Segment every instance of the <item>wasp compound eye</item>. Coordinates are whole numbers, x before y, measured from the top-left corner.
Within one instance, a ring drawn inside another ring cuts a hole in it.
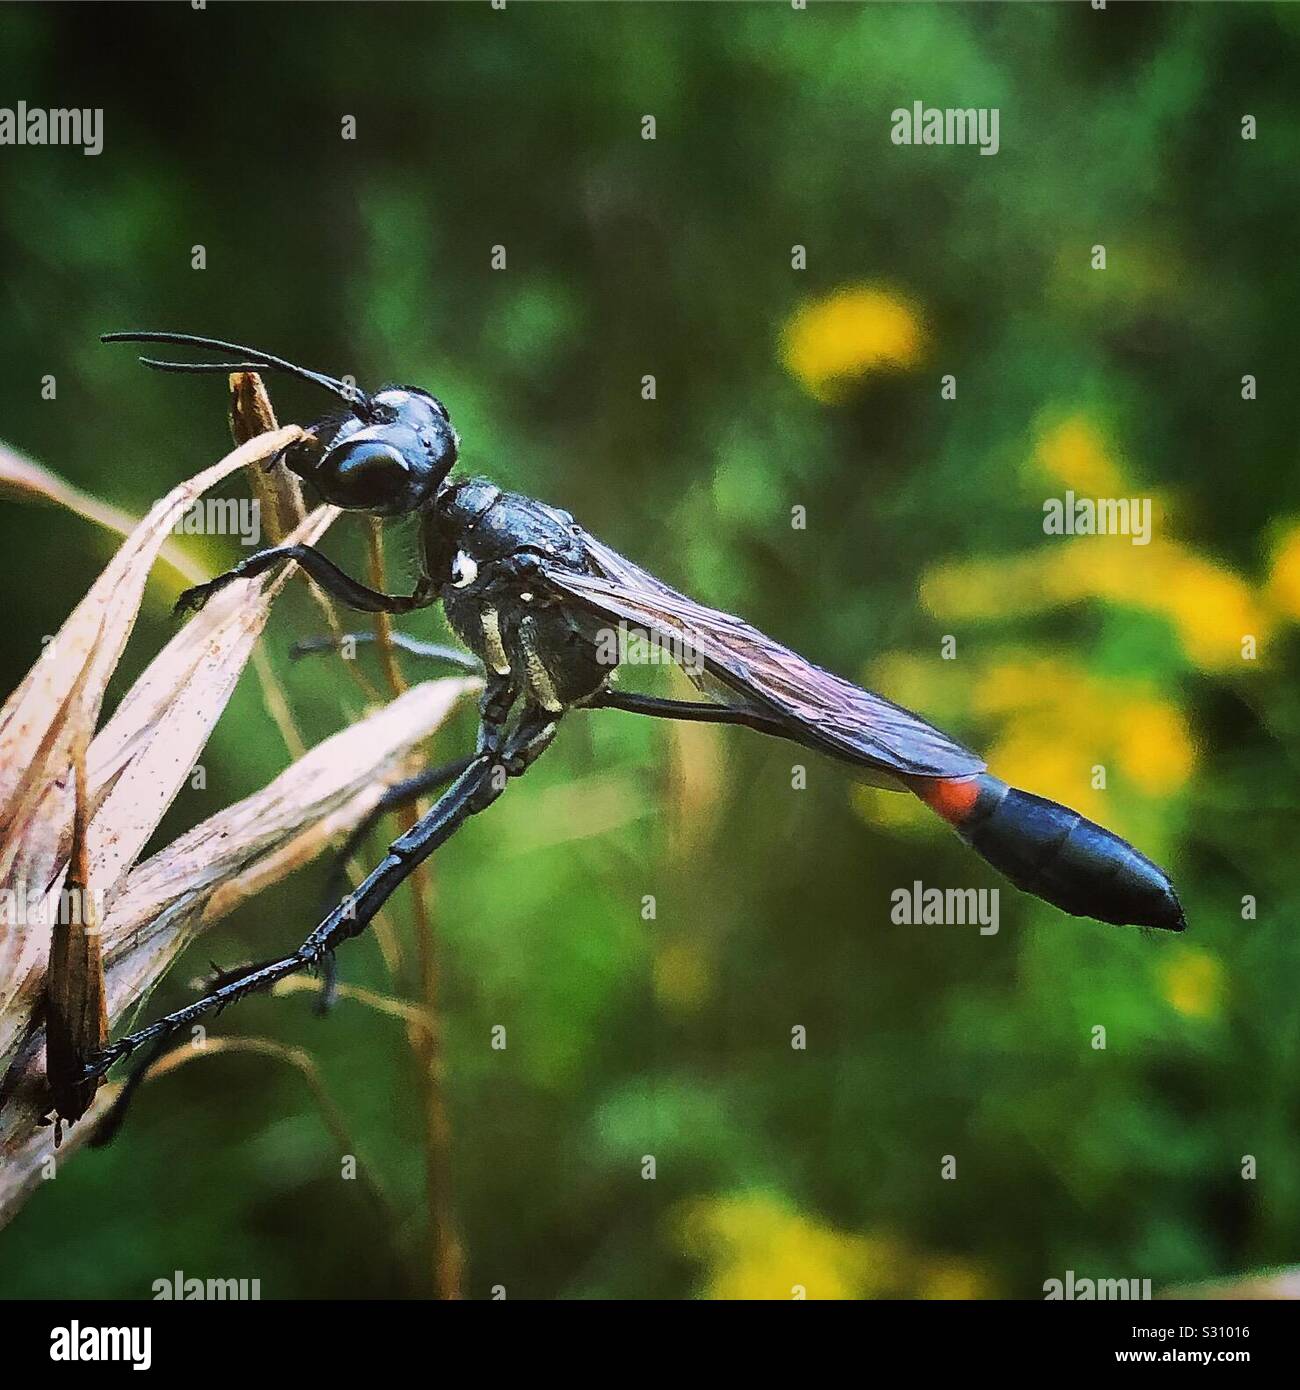
[[[311,481],[325,501],[347,509],[364,510],[382,514],[396,514],[411,510],[420,503],[423,487],[407,457],[396,443],[382,437],[354,437],[327,452],[311,475]]]

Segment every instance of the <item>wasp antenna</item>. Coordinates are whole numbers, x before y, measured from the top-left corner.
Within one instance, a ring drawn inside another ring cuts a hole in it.
[[[248,361],[209,363],[166,362],[142,356],[140,362],[155,370],[183,373],[200,373],[271,370],[281,372],[315,384],[344,400],[354,412],[363,418],[368,418],[371,398],[362,390],[322,373],[316,372],[257,349],[221,340],[194,335],[152,331],[113,332],[100,335],[100,342],[163,343],[236,354]]]
[[[205,363],[173,362],[143,356],[139,356],[136,361],[152,369],[168,372],[187,373],[216,373],[249,372],[268,370],[265,364],[254,362],[229,363],[225,362]]]

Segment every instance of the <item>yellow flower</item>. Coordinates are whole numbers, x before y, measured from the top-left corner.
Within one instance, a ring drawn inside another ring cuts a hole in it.
[[[1294,620],[1300,620],[1300,523],[1291,525],[1280,539],[1274,550],[1267,590],[1271,602],[1282,612]]]
[[[1122,471],[1112,459],[1099,433],[1083,415],[1075,415],[1046,430],[1040,437],[1032,460],[1037,468],[1066,487],[1091,497],[1118,497],[1124,494],[1126,485]]]
[[[1217,958],[1205,951],[1189,947],[1182,947],[1162,962],[1160,969],[1161,982],[1166,1000],[1180,1013],[1189,1018],[1208,1019],[1219,1013],[1225,988],[1224,969]]]
[[[1060,801],[1109,825],[1116,815],[1105,790],[1093,786],[1093,767],[1116,768],[1145,796],[1165,795],[1184,786],[1196,764],[1196,748],[1180,708],[1149,693],[1141,684],[1102,677],[1064,660],[1014,658],[996,663],[975,675],[971,698],[974,711],[1002,720],[999,737],[987,755],[995,773],[1016,785]]]
[[[1151,699],[1134,701],[1125,708],[1117,722],[1118,760],[1125,775],[1147,796],[1158,796],[1175,791],[1187,782],[1196,760],[1196,751],[1181,713],[1167,702]]]
[[[704,1294],[712,1299],[851,1299],[872,1296],[890,1287],[901,1253],[890,1240],[853,1236],[813,1222],[771,1194],[757,1193],[698,1200],[679,1211],[678,1232],[685,1251],[710,1266]]]
[[[991,561],[961,562],[934,567],[919,585],[922,602],[936,617],[949,619],[1009,617],[1096,599],[1161,615],[1174,627],[1190,660],[1201,669],[1215,671],[1250,667],[1242,659],[1242,638],[1250,636],[1263,642],[1273,630],[1273,618],[1246,581],[1230,569],[1205,558],[1177,541],[1155,539],[1147,546],[1134,546],[1125,538],[1087,537],[1048,545],[1022,555]]]
[[[902,298],[886,290],[858,287],[845,289],[800,306],[789,319],[782,334],[782,355],[786,368],[812,397],[828,403],[842,399],[851,383],[872,371],[911,368],[921,357],[924,333],[917,310]]]
[[[1242,664],[1242,639],[1250,635],[1262,641],[1272,632],[1272,618],[1257,601],[1249,584],[1234,572],[1171,540],[1155,540],[1146,548],[1123,545],[1092,547],[1077,541],[1063,551],[1056,587],[1063,600],[1096,596],[1163,615],[1176,628],[1186,653],[1195,665],[1205,670],[1239,669]]]
[[[675,1231],[683,1251],[709,1267],[703,1295],[716,1299],[785,1300],[798,1299],[857,1299],[910,1294],[930,1298],[978,1298],[990,1292],[986,1279],[975,1267],[953,1258],[923,1255],[892,1235],[852,1235],[809,1219],[776,1194],[754,1192],[694,1200],[675,1210]]]

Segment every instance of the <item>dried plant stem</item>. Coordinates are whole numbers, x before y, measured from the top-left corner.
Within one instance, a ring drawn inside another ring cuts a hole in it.
[[[264,641],[260,639],[253,649],[251,661],[261,686],[265,705],[292,760],[296,761],[306,753],[307,746],[293,716],[287,696],[274,671],[266,651]]]
[[[424,1086],[424,1120],[426,1189],[429,1212],[429,1236],[437,1296],[442,1299],[461,1298],[463,1253],[455,1225],[451,1178],[451,1128],[445,1093],[441,1032],[437,1024],[437,969],[431,925],[421,932],[420,957],[422,1007],[434,1021],[434,1026],[407,1029]]]
[[[463,1255],[455,1224],[451,1176],[451,1128],[446,1096],[437,1001],[438,983],[433,919],[429,907],[432,883],[428,864],[419,864],[409,878],[412,918],[419,971],[419,999],[431,1026],[407,1027],[422,1096],[428,1255],[435,1295],[440,1299],[452,1300],[461,1298]],[[394,699],[406,689],[391,639],[392,625],[388,614],[375,614],[375,633],[383,670]],[[372,518],[369,531],[369,565],[371,585],[382,592],[386,586],[382,523]],[[396,816],[403,832],[413,827],[422,812],[417,807],[401,809]]]
[[[306,516],[299,482],[279,460],[270,468],[255,468],[249,471],[250,487],[259,502],[267,536],[276,545]],[[229,425],[236,444],[278,427],[275,411],[260,375],[240,372],[229,376],[230,395]],[[295,761],[306,753],[306,744],[295,722],[287,695],[275,673],[263,640],[259,640],[251,660],[263,692],[263,699],[291,758]],[[395,975],[401,963],[400,939],[388,913],[381,910],[371,925],[390,976]],[[336,641],[345,634],[332,599],[308,579],[308,588]],[[345,663],[367,703],[379,703],[381,695],[354,662]],[[367,871],[353,860],[345,867],[352,887],[358,886]],[[211,577],[202,573],[192,583]]]
[[[272,544],[279,544],[306,516],[298,480],[278,459],[272,466],[255,468],[249,472],[250,487],[259,503],[262,522]],[[230,393],[229,423],[234,442],[239,445],[256,436],[278,428],[275,412],[263,382],[257,373],[239,372],[229,376]],[[332,599],[304,574],[303,577],[332,634],[337,640],[345,634]],[[379,692],[355,663],[345,663],[367,702],[374,703],[380,699]]]
[[[406,1001],[359,986],[341,983],[335,987],[336,998],[357,1002],[377,1012],[402,1021],[414,1028],[432,1031],[434,1023],[421,1008]],[[325,985],[322,980],[301,975],[285,977],[273,986],[271,993],[277,998],[299,993],[321,994]]]
[[[391,641],[392,623],[391,615],[379,612],[373,615],[376,643],[385,679],[393,696],[399,695],[407,688]],[[371,586],[382,592],[386,589],[382,520],[370,517],[368,529],[368,555]]]

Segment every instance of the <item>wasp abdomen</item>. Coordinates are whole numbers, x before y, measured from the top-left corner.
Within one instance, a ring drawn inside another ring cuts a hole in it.
[[[913,783],[914,792],[949,823],[972,849],[1019,887],[1072,914],[1121,925],[1137,925],[1182,931],[1186,923],[1176,894],[1166,873],[1124,840],[1070,808],[1008,785],[988,772],[974,778]]]

